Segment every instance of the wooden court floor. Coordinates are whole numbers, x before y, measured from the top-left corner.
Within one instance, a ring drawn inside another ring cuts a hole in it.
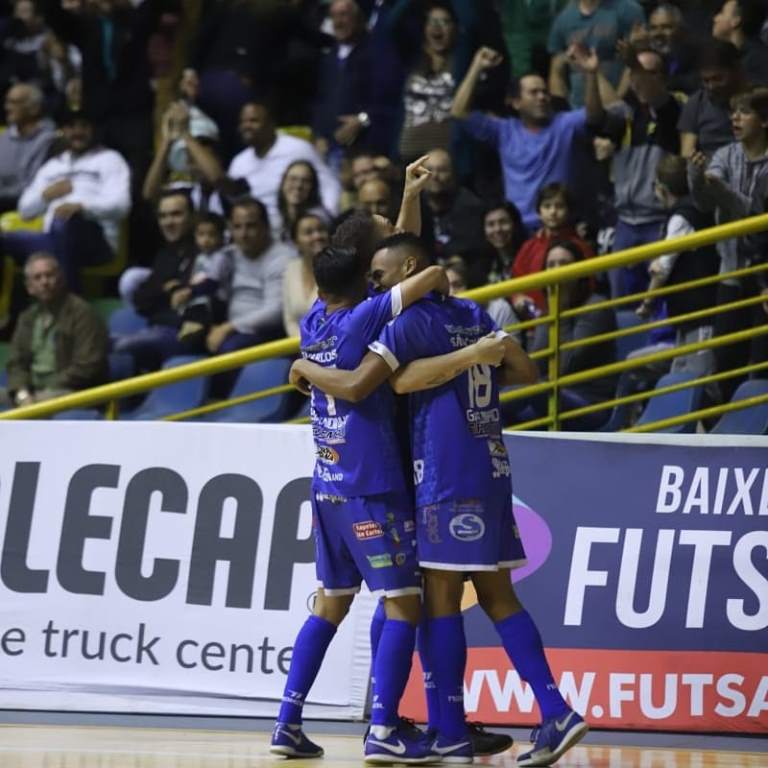
[[[0,768],[280,768],[284,760],[271,757],[267,751],[269,734],[210,730],[63,725],[0,725]],[[590,744],[576,746],[557,765],[563,768],[768,768],[768,752],[764,753],[714,750],[710,739],[705,750],[610,746],[610,733],[589,734]],[[315,738],[327,750],[323,760],[291,761],[290,768],[345,768],[362,765],[360,737],[321,734]],[[475,763],[502,768],[516,768],[515,753],[527,749],[527,743],[517,743],[509,752],[489,758],[478,759]]]

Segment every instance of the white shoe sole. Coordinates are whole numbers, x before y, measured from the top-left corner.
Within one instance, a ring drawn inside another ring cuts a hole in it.
[[[364,760],[367,764],[388,765],[398,764],[415,765],[440,762],[437,758],[431,756],[427,756],[420,758],[408,758],[400,757],[394,754],[374,753],[375,754],[365,755]]]
[[[301,752],[287,745],[274,745],[270,747],[269,752],[274,755],[282,756],[287,758],[304,759],[314,759],[323,757],[324,753],[322,750],[318,753],[312,754]]]
[[[524,761],[517,760],[518,768],[545,768],[554,764],[567,751],[578,743],[586,734],[589,730],[589,725],[585,722],[581,722],[569,730],[556,751],[552,752],[548,755]]]

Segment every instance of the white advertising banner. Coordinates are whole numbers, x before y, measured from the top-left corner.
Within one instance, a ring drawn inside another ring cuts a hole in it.
[[[310,430],[306,427],[148,423],[5,422],[0,425],[0,708],[12,708],[265,716],[275,716],[285,682],[294,639],[309,612],[316,585],[309,496],[313,456]],[[330,718],[361,717],[366,699],[370,659],[367,630],[374,601],[360,595],[335,638],[311,693],[306,716]]]

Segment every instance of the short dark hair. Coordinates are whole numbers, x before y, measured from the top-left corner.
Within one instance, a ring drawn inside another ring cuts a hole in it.
[[[521,83],[525,78],[534,77],[542,78],[547,86],[547,79],[539,72],[531,70],[531,71],[526,72],[518,77],[513,77],[510,81],[507,87],[507,96],[515,99],[520,97],[521,91]]]
[[[697,66],[699,70],[716,69],[736,70],[740,68],[741,64],[741,55],[739,49],[732,43],[711,38],[702,45],[697,57]]]
[[[656,178],[662,184],[676,197],[683,197],[689,193],[689,187],[687,177],[687,163],[685,159],[676,155],[665,155],[658,163],[656,169]]]
[[[749,38],[758,36],[760,32],[766,16],[766,11],[764,6],[762,0],[735,0],[739,10],[739,15],[741,19],[741,31]]]
[[[337,218],[332,229],[331,244],[335,247],[354,249],[367,268],[374,253],[377,249],[376,231],[372,215],[368,211],[359,209],[351,209]]]
[[[573,256],[575,261],[579,262],[584,260],[584,254],[579,245],[571,240],[560,240],[551,244],[548,248],[546,252],[547,255],[553,250],[557,248],[561,248],[569,252]]]
[[[191,197],[189,188],[183,187],[166,187],[159,193],[156,206],[159,209],[160,204],[163,200],[174,197],[180,197],[186,200],[188,210],[190,213],[195,209]]]
[[[311,218],[316,219],[321,222],[328,232],[329,227],[327,217],[320,212],[319,211],[310,209],[298,215],[292,222],[290,226],[290,235],[291,241],[295,243],[299,224],[306,219]]]
[[[328,246],[314,256],[313,263],[313,272],[319,291],[330,296],[339,297],[351,297],[357,294],[361,281],[364,277],[365,270],[361,267],[359,257],[355,249],[332,246]]]
[[[433,261],[431,254],[420,238],[414,234],[407,232],[402,232],[387,237],[376,246],[376,251],[387,249],[408,249],[414,252],[420,265],[423,267],[430,265]]]
[[[226,221],[223,216],[213,212],[196,213],[194,226],[196,227],[202,224],[210,224],[215,227],[219,235],[223,237],[226,230]]]
[[[566,185],[558,182],[552,182],[541,187],[537,193],[536,206],[537,211],[542,206],[544,202],[559,197],[563,199],[569,211],[572,211],[573,207],[571,194]]]
[[[768,87],[760,86],[750,88],[735,95],[731,99],[731,107],[735,108],[739,106],[744,107],[756,113],[760,118],[764,122],[768,121]]]
[[[232,214],[238,208],[255,208],[259,210],[261,214],[262,220],[267,227],[271,226],[267,209],[264,203],[256,197],[244,196],[235,199],[232,203]]]

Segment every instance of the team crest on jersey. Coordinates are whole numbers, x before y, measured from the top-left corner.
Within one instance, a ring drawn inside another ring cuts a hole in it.
[[[463,513],[454,516],[449,523],[449,530],[452,537],[460,541],[469,542],[478,540],[484,536],[486,528],[484,522],[478,515],[471,513]]]
[[[407,558],[406,554],[402,552],[395,553],[394,559],[395,565],[399,566],[403,566],[405,563]]]
[[[375,521],[362,521],[353,523],[353,532],[358,540],[363,541],[378,538],[383,536],[384,532],[380,524]]]
[[[328,464],[337,464],[340,458],[339,453],[334,449],[329,446],[321,445],[316,447],[316,457],[318,461]]]

